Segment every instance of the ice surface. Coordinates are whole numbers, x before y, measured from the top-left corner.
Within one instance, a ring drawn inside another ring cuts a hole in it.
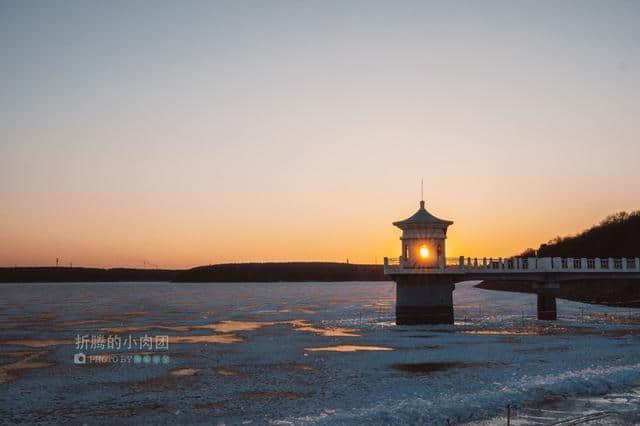
[[[634,423],[639,399],[633,386],[640,378],[640,311],[558,301],[558,322],[544,322],[535,320],[536,296],[476,289],[471,283],[457,283],[454,299],[455,326],[396,326],[394,322],[395,284],[390,282],[288,283],[200,284],[141,283],[0,285],[0,361],[4,366],[16,362],[15,351],[39,352],[31,359],[47,367],[25,370],[2,385],[6,390],[0,393],[0,421],[113,423],[121,418],[142,423],[271,423],[276,424],[335,423],[446,423],[504,424],[506,405],[512,405],[518,424],[548,424],[582,415],[606,416],[592,421]],[[73,365],[75,335],[111,333],[120,329],[128,336],[172,334],[169,364]],[[390,348],[394,350],[314,351],[309,349],[333,347]],[[55,346],[22,346],[19,341],[65,341]],[[544,401],[561,397],[550,409]]]

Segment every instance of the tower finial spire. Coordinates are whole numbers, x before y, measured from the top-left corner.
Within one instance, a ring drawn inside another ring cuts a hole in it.
[[[424,199],[424,193],[423,182],[423,178],[421,178],[421,196],[420,207],[423,208],[424,208],[425,204]]]

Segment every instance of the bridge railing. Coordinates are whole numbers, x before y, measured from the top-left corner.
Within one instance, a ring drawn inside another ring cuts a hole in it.
[[[401,255],[397,258],[384,258],[384,264],[385,268],[404,269],[422,269],[434,272],[445,270],[449,271],[472,272],[492,272],[496,271],[509,272],[537,272],[552,271],[557,272],[561,271],[572,272],[640,272],[640,258],[574,258],[544,257],[540,258],[532,257],[487,258],[469,257],[446,257],[444,264],[444,268],[440,267],[421,268],[413,263],[405,261]]]
[[[458,267],[460,266],[460,262],[459,257],[446,257],[446,259],[445,263],[447,268],[452,267]]]
[[[385,257],[384,260],[384,266],[400,266],[400,258],[391,258]]]
[[[640,271],[640,258],[574,258],[544,257],[540,258],[532,257],[523,258],[521,257],[499,258],[473,258],[461,256],[457,259],[457,264],[450,258],[447,259],[447,268],[469,271],[515,271],[513,272],[539,271],[593,272]]]

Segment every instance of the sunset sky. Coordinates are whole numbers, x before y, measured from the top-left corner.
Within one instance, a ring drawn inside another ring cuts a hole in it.
[[[320,260],[371,263],[400,254],[399,232],[390,222],[411,216],[419,206],[421,177],[428,211],[456,223],[449,228],[448,256],[509,256],[554,237],[578,232],[616,211],[640,209],[640,1],[469,2],[453,1],[230,1],[193,2],[125,1],[0,1],[0,265],[53,265],[57,256],[64,265],[143,267],[145,262],[167,268],[236,261]]]

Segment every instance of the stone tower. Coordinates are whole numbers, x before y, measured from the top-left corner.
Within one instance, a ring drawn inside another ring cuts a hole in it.
[[[388,260],[385,260],[385,273],[396,282],[396,321],[397,325],[420,324],[450,324],[454,323],[452,294],[454,287],[453,276],[445,273],[446,263],[446,237],[447,229],[453,222],[435,217],[426,210],[424,201],[420,201],[420,209],[412,216],[404,220],[392,223],[402,230],[401,243],[401,253],[396,266],[389,265]]]

